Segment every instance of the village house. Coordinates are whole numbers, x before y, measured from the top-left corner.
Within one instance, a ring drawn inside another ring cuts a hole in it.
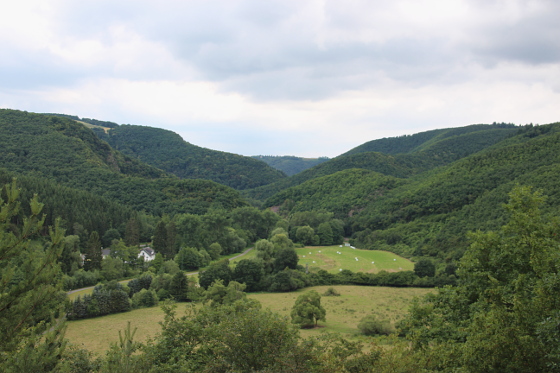
[[[143,257],[144,261],[146,262],[155,259],[155,251],[151,248],[149,246],[145,246],[143,247],[142,247],[138,255],[138,258]]]

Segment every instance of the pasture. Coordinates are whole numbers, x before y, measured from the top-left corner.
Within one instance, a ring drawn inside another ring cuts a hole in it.
[[[414,270],[414,264],[409,260],[387,251],[354,249],[350,246],[338,245],[333,246],[297,248],[296,251],[299,257],[299,264],[303,266],[308,265],[311,271],[322,269],[332,273],[338,272],[342,269],[354,272],[376,273],[382,270],[393,272],[404,270]]]
[[[369,287],[344,285],[331,286],[342,295],[338,296],[322,296],[322,305],[327,310],[326,323],[320,322],[320,328],[300,331],[303,337],[315,335],[324,331],[341,333],[344,337],[353,338],[358,334],[357,325],[364,316],[375,313],[380,319],[387,319],[393,322],[403,317],[406,312],[411,301],[414,297],[419,297],[434,290],[430,289],[410,288]],[[124,329],[130,320],[132,328],[138,327],[135,340],[144,341],[150,336],[154,336],[161,330],[158,322],[163,320],[163,313],[159,307],[150,307],[102,317],[68,322],[66,336],[72,343],[90,350],[96,353],[102,353],[108,349],[111,342],[118,342],[118,331]],[[293,305],[300,294],[306,291],[315,290],[322,295],[330,286],[318,286],[289,293],[251,293],[248,297],[260,301],[263,307],[284,316],[289,317]],[[177,314],[181,315],[188,303],[180,303],[177,309]]]

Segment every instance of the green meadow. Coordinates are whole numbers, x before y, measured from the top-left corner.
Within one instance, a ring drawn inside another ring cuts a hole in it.
[[[310,270],[317,270],[322,269],[332,273],[342,270],[350,270],[353,272],[376,273],[383,270],[390,272],[405,270],[414,270],[414,264],[409,260],[387,251],[353,249],[351,246],[337,245],[336,246],[314,247],[308,247],[296,249],[299,259],[299,265],[308,266]]]
[[[412,299],[433,291],[433,289],[413,288],[368,287],[360,286],[340,285],[332,287],[339,292],[341,296],[322,296],[322,305],[327,311],[326,322],[320,322],[320,328],[300,331],[303,337],[316,335],[322,332],[337,332],[348,338],[355,338],[358,334],[357,325],[364,316],[375,313],[380,319],[387,319],[394,322],[403,317],[407,310]],[[130,320],[132,328],[137,328],[135,339],[139,341],[144,341],[150,336],[155,336],[160,330],[159,322],[163,320],[163,311],[158,307],[151,307],[95,318],[68,322],[66,336],[72,343],[98,353],[106,351],[112,342],[118,342],[118,331],[123,330]],[[263,307],[284,316],[289,317],[291,309],[297,297],[305,291],[314,290],[322,294],[331,286],[318,286],[289,293],[251,293],[248,297],[260,301]],[[179,303],[177,311],[180,316],[184,309],[192,304],[184,303]]]

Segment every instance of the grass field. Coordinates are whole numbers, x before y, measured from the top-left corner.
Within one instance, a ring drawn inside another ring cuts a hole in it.
[[[332,273],[338,272],[342,269],[349,270],[353,272],[376,273],[382,270],[390,272],[405,270],[414,270],[414,264],[409,260],[387,251],[367,250],[354,249],[348,246],[338,246],[314,247],[307,247],[295,250],[299,257],[299,264],[304,266],[308,265],[311,270],[318,269],[322,269]]]
[[[402,317],[406,312],[411,301],[414,297],[421,296],[433,290],[429,289],[347,286],[333,286],[342,296],[322,296],[322,305],[327,310],[326,323],[320,322],[321,328],[301,331],[303,337],[315,335],[325,331],[342,333],[345,337],[354,338],[357,334],[357,325],[364,316],[375,313],[380,319],[388,319],[394,322]],[[161,330],[158,322],[163,320],[163,313],[159,307],[152,307],[96,318],[68,322],[67,337],[72,343],[81,346],[97,353],[101,353],[107,350],[111,342],[118,342],[118,330],[123,330],[130,320],[132,328],[139,328],[134,338],[139,341],[145,341],[148,336],[153,336]],[[282,315],[289,316],[292,307],[297,297],[302,293],[313,289],[322,294],[331,286],[318,286],[291,293],[251,293],[247,297],[259,300],[265,309],[269,309]],[[187,304],[179,304],[177,312],[180,316]]]

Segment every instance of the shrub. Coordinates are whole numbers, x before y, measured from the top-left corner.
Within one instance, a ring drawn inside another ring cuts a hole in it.
[[[329,287],[324,293],[323,295],[326,296],[340,296],[340,293],[332,287]]]
[[[150,307],[154,306],[158,304],[158,297],[155,291],[143,289],[139,292],[134,294],[132,298],[132,304],[134,308],[146,307]]]
[[[394,328],[388,320],[378,320],[376,316],[372,315],[368,315],[362,319],[358,325],[358,328],[362,334],[370,336],[375,335],[388,335],[394,332]]]

